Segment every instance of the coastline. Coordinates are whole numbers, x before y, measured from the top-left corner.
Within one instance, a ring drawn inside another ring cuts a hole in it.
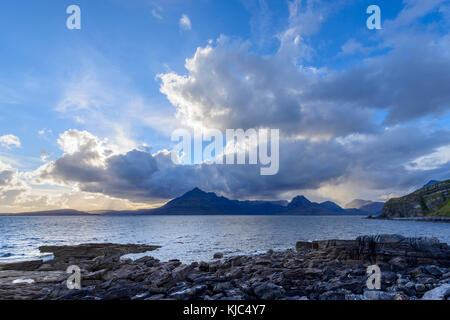
[[[433,216],[427,217],[414,217],[394,218],[382,217],[378,216],[372,217],[374,216],[369,216],[365,219],[385,220],[396,221],[413,221],[422,222],[443,223],[450,223],[450,217]]]
[[[213,261],[184,264],[177,260],[162,262],[150,256],[134,260],[121,258],[124,254],[154,251],[158,246],[102,244],[88,244],[76,246],[40,247],[41,252],[53,252],[55,259],[46,262],[18,263],[0,266],[0,299],[93,300],[168,300],[325,300],[406,300],[446,298],[450,293],[450,246],[431,238],[407,238],[397,235],[360,236],[354,240],[328,240],[308,242],[297,242],[295,248],[279,251],[270,250],[262,254],[225,257],[218,253]],[[378,265],[382,273],[380,290],[369,290],[366,286],[366,267],[374,264]],[[66,287],[68,276],[66,270],[69,265],[78,265],[81,270],[81,290],[71,290]]]

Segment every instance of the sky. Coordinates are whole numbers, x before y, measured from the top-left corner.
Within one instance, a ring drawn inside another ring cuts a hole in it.
[[[332,1],[310,0],[15,0],[2,3],[0,13],[0,213],[70,208],[84,210],[113,210],[155,207],[196,187],[235,199],[287,199],[302,194],[315,201],[332,200],[342,205],[356,198],[380,201],[412,191],[432,179],[441,180],[450,178],[450,2],[439,0],[342,0]],[[189,164],[181,158],[176,164],[171,160],[176,142],[171,141],[171,134],[178,128],[199,129],[280,129],[280,165],[277,175],[261,176],[257,165],[221,165],[208,162]],[[66,8],[76,4],[81,10],[81,29],[68,29]],[[366,22],[370,15],[366,11],[371,4],[380,7],[381,29],[368,29]]]

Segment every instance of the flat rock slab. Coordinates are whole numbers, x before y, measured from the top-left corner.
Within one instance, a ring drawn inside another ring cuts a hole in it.
[[[37,299],[41,298],[50,292],[52,286],[59,284],[62,278],[65,277],[65,272],[59,271],[21,271],[10,270],[6,271],[0,271],[0,300],[14,300]]]
[[[59,269],[67,267],[67,262],[72,261],[79,261],[77,262],[91,260],[97,257],[120,256],[135,253],[142,253],[158,249],[161,246],[137,244],[123,244],[101,243],[91,243],[87,244],[58,246],[42,246],[38,249],[43,253],[52,253],[55,259],[45,262],[46,264],[50,265],[50,269]],[[0,264],[0,270],[35,271],[45,264],[42,260],[35,260],[33,261],[26,261]]]
[[[87,244],[83,244],[71,246],[43,246],[39,247],[39,250],[44,253],[53,253],[56,259],[92,259],[99,256],[105,256],[122,255],[134,253],[142,253],[160,248],[161,246],[136,244],[123,244],[101,243],[91,243]]]

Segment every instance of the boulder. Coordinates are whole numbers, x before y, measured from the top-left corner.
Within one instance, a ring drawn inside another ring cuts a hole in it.
[[[280,298],[284,295],[285,291],[283,287],[275,285],[274,283],[270,282],[265,282],[254,287],[254,292],[257,297],[263,300],[273,300],[279,298]]]
[[[441,286],[440,286],[429,291],[428,291],[423,295],[422,300],[446,300],[450,295],[450,284],[445,284]]]

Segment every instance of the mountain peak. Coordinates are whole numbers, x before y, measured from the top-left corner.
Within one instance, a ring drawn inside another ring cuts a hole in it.
[[[441,181],[435,180],[431,180],[422,187],[426,187],[440,182]]]
[[[289,204],[288,207],[293,208],[309,207],[311,204],[311,203],[305,196],[301,195],[294,197]]]
[[[195,187],[195,188],[187,192],[188,193],[207,193],[205,192],[199,188],[197,187]]]
[[[195,188],[187,192],[180,197],[180,198],[193,197],[203,197],[209,195],[215,195],[215,193],[208,193],[204,191],[197,187],[195,187]]]

